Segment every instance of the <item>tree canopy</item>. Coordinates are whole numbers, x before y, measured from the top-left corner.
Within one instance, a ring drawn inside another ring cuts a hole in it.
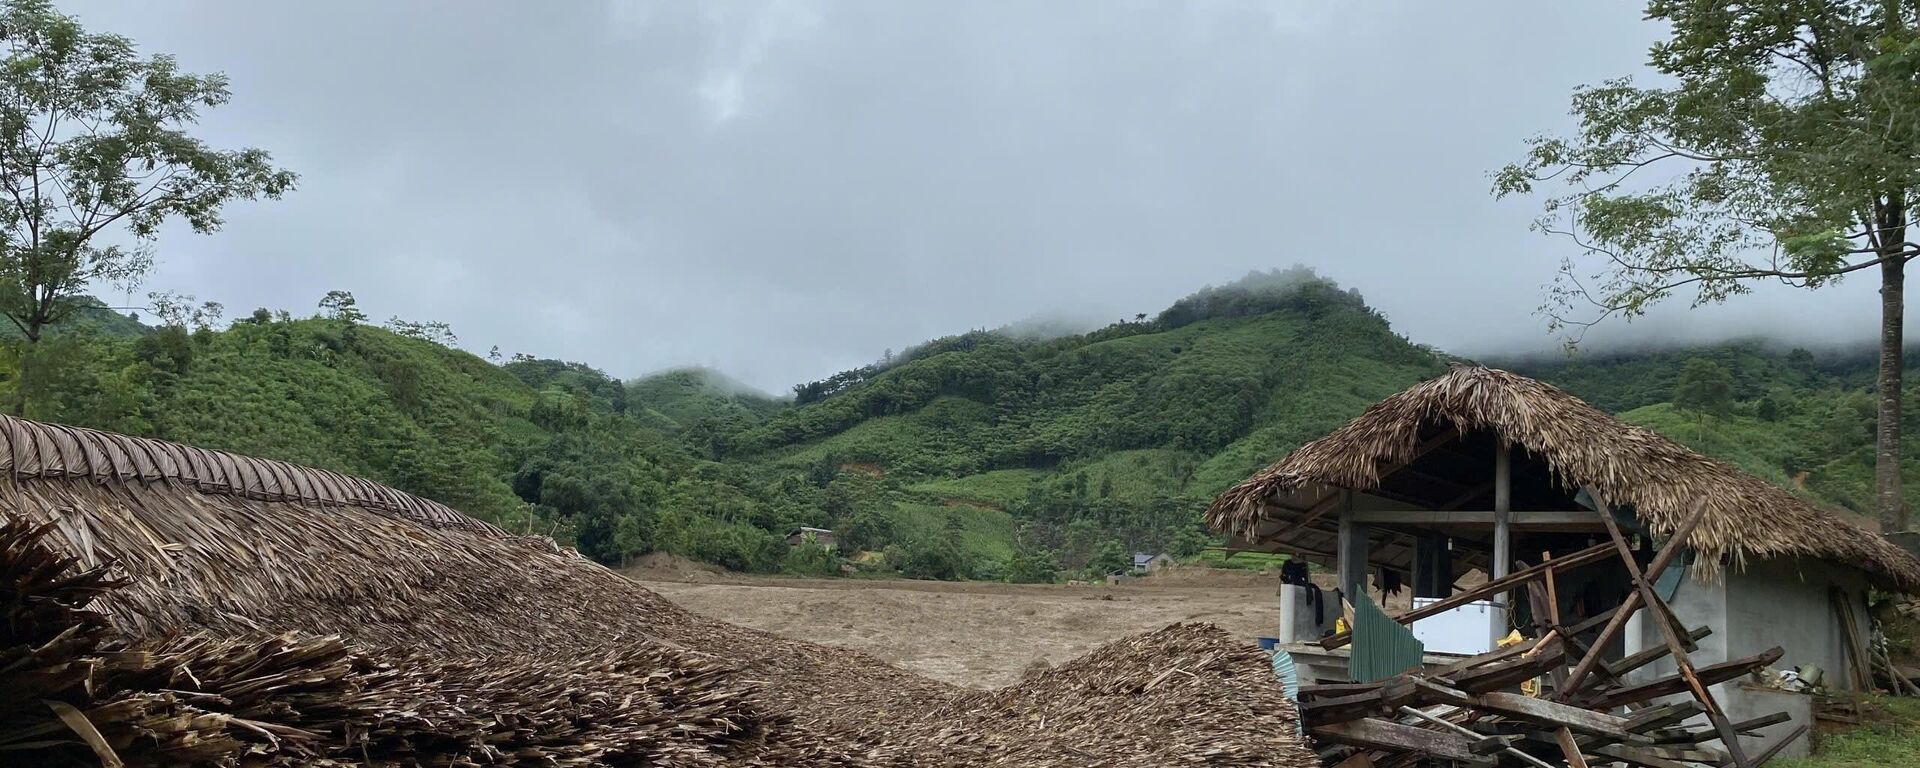
[[[73,17],[58,13],[47,0],[8,0],[0,5],[0,42],[6,50],[0,65],[0,309],[30,346],[40,341],[45,328],[84,306],[78,299],[91,285],[135,285],[153,264],[149,246],[164,221],[179,219],[201,234],[220,228],[222,207],[232,199],[276,198],[293,186],[295,174],[274,166],[268,153],[259,149],[219,150],[188,133],[202,111],[230,99],[225,76],[182,73],[170,55],[139,56],[132,42],[122,36],[86,32]],[[116,231],[131,237],[131,244],[99,236]]]
[[[1671,34],[1653,46],[1648,62],[1656,83],[1644,86],[1628,76],[1576,89],[1571,106],[1581,128],[1575,135],[1534,137],[1525,158],[1495,173],[1496,196],[1529,193],[1551,181],[1565,190],[1546,196],[1536,229],[1573,240],[1581,255],[1566,260],[1542,310],[1576,342],[1584,328],[1611,316],[1636,317],[1664,299],[1689,292],[1694,306],[1746,294],[1761,280],[1815,289],[1860,272],[1882,281],[1882,376],[1878,467],[1883,525],[1904,526],[1898,472],[1904,266],[1920,252],[1908,234],[1916,189],[1920,189],[1920,7],[1877,0],[1802,0],[1734,5],[1712,0],[1656,0],[1647,4],[1647,17],[1670,24]]]

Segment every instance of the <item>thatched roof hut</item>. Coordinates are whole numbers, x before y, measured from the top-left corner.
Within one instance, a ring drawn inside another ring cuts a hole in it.
[[[1301,447],[1218,496],[1206,514],[1214,529],[1281,551],[1327,552],[1333,544],[1332,516],[1319,513],[1344,489],[1427,509],[1487,508],[1491,485],[1457,480],[1484,476],[1493,447],[1504,444],[1514,452],[1513,509],[1569,509],[1581,488],[1615,506],[1630,508],[1654,534],[1670,534],[1694,510],[1705,517],[1686,543],[1700,555],[1693,573],[1712,580],[1726,564],[1741,568],[1748,560],[1787,556],[1808,557],[1859,568],[1884,588],[1920,592],[1920,561],[1857,523],[1849,514],[1824,507],[1646,429],[1625,422],[1553,386],[1502,370],[1458,364],[1442,375],[1384,399],[1344,426]],[[1399,566],[1409,553],[1390,549],[1374,553],[1382,561]]]

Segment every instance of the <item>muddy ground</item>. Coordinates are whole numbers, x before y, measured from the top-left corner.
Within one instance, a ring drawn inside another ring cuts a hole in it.
[[[1059,663],[1081,655],[1106,642],[1180,621],[1206,621],[1249,639],[1272,634],[1278,620],[1277,576],[1206,569],[1187,569],[1118,586],[1017,585],[995,583],[757,577],[723,573],[682,561],[646,563],[628,573],[660,594],[692,610],[725,621],[817,643],[859,649],[920,674],[960,685],[989,688],[1010,684],[1032,665]]]

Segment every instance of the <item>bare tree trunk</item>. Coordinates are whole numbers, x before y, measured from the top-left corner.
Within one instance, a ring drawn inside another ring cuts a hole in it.
[[[1877,378],[1878,401],[1876,459],[1876,509],[1883,533],[1892,533],[1906,530],[1907,524],[1901,481],[1901,439],[1903,354],[1904,276],[1905,259],[1899,255],[1891,255],[1882,262],[1882,320],[1879,367]],[[1904,241],[1903,227],[1900,233],[1882,233],[1886,241],[1897,244]]]
[[[15,383],[16,395],[12,404],[12,412],[14,416],[25,417],[29,394],[29,382],[30,368],[34,365],[38,343],[40,339],[42,325],[33,318],[29,318],[24,335],[24,342],[21,346]]]

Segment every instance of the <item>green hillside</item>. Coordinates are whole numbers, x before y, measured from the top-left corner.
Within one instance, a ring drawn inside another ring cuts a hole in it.
[[[659,416],[665,426],[681,429],[696,425],[704,419],[743,424],[757,423],[785,406],[784,402],[730,378],[721,372],[705,368],[683,368],[664,371],[627,382],[625,386],[629,402],[637,409],[643,409]]]
[[[776,399],[703,369],[670,370],[624,383],[585,364],[520,356],[500,365],[445,346],[430,324],[368,325],[354,312],[302,319],[260,311],[225,328],[73,326],[34,349],[28,414],[39,418],[171,439],[355,473],[447,503],[516,530],[548,534],[608,563],[660,549],[742,570],[829,574],[848,568],[921,577],[1039,580],[1118,567],[1131,549],[1193,553],[1214,540],[1199,524],[1200,509],[1220,490],[1390,394],[1443,369],[1445,356],[1405,340],[1356,294],[1298,269],[1256,275],[1185,298],[1157,316],[1064,336],[978,332],[938,339],[888,360],[794,387],[793,399]],[[1871,354],[1782,350],[1752,344],[1491,361],[1560,384],[1608,409],[1814,498],[1857,511],[1871,505]],[[835,529],[849,561],[787,547],[781,537],[799,525]],[[0,398],[18,396],[18,340],[0,360]]]
[[[1000,508],[1020,522],[1028,544],[1054,551],[1067,569],[1083,568],[1100,549],[1194,549],[1205,544],[1198,513],[1213,495],[1289,449],[1348,420],[1372,402],[1442,369],[1441,358],[1397,335],[1359,296],[1300,270],[1264,274],[1193,295],[1154,318],[1120,323],[1088,333],[1041,340],[985,331],[933,341],[892,361],[795,387],[799,403],[723,439],[716,454],[727,463],[793,468],[854,466],[877,473],[901,488],[902,498]]]

